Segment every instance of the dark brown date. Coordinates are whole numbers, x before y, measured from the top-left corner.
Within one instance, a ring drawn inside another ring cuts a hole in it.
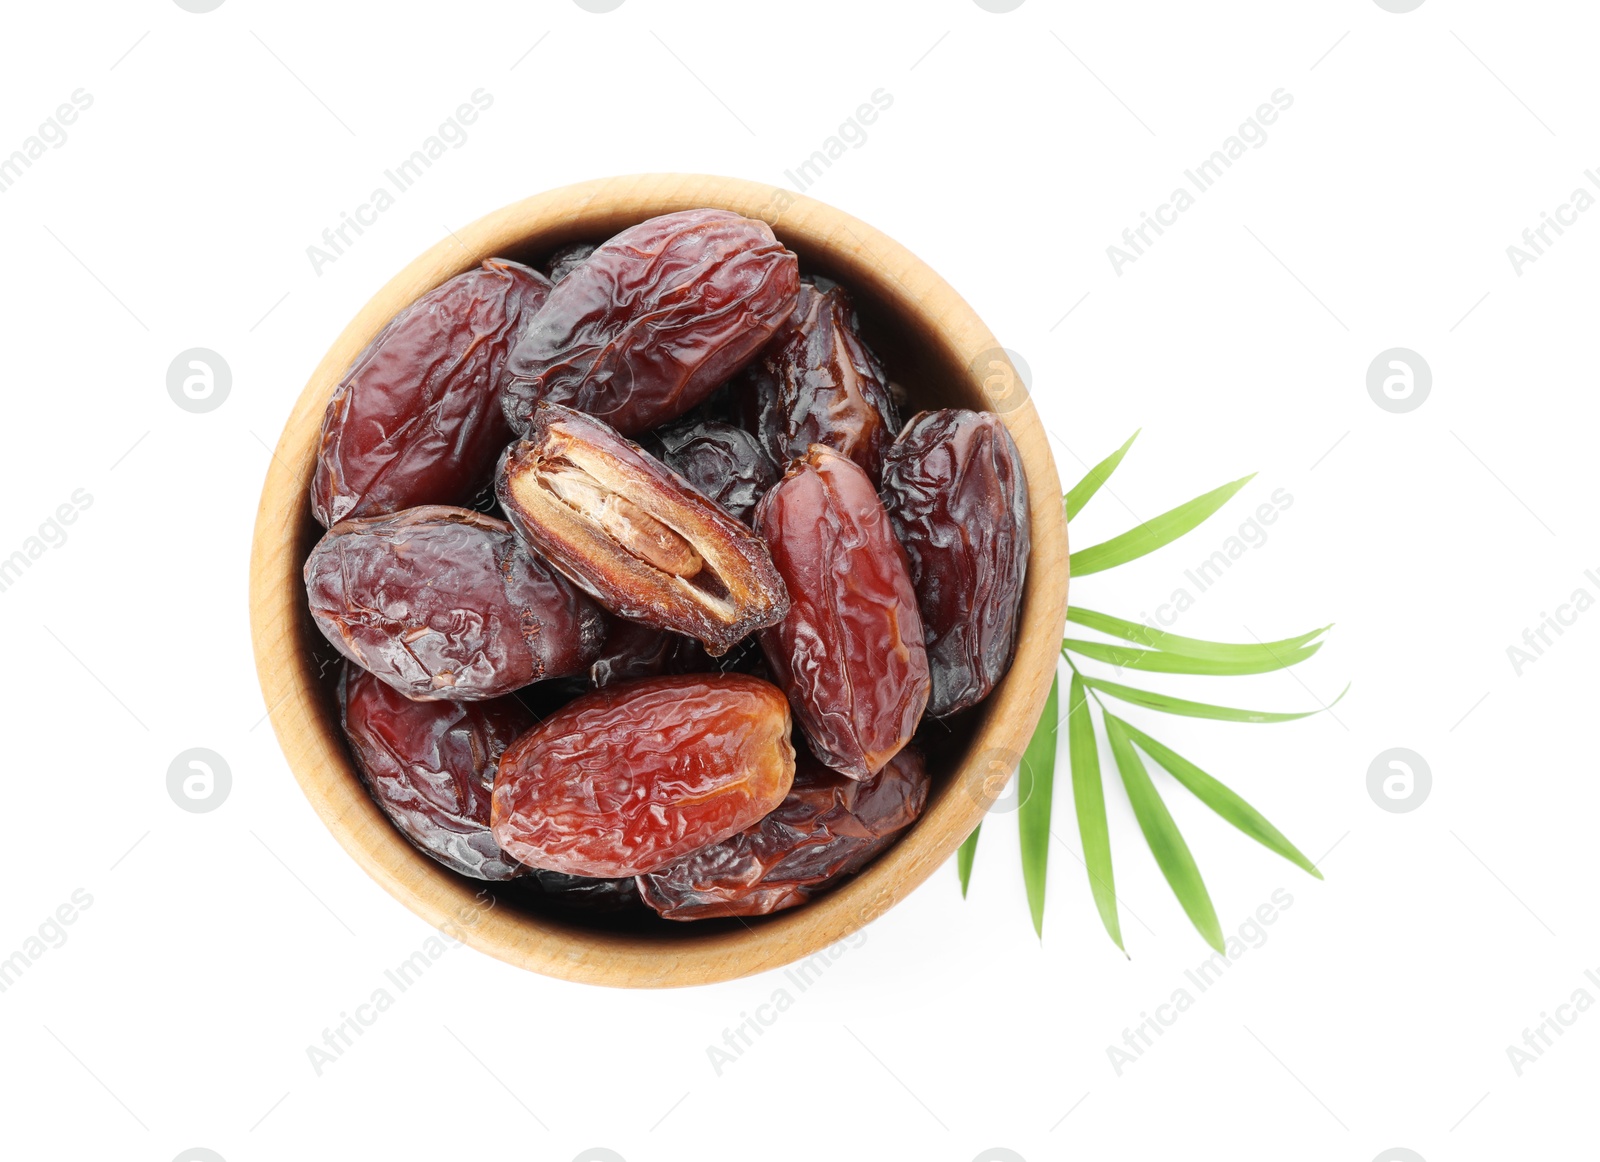
[[[339,651],[411,699],[473,701],[494,698],[536,681],[581,672],[595,657],[606,633],[604,615],[588,598],[519,544],[509,524],[463,508],[422,506],[391,515],[340,522],[328,531],[312,552],[303,568],[311,612],[320,630]]]
[[[576,242],[562,246],[552,253],[543,267],[545,273],[552,283],[558,282],[587,260],[597,248],[596,244],[587,242]]]
[[[790,792],[775,810],[746,830],[681,858],[638,879],[642,900],[667,920],[686,920],[767,914],[804,903],[865,866],[920,816],[928,795],[929,781],[920,752],[912,745],[900,751],[878,774],[864,781],[850,780],[824,767],[808,755],[800,756]]]
[[[794,308],[798,284],[797,257],[777,242],[767,224],[721,210],[693,210],[656,217],[623,231],[601,246],[557,284],[510,356],[502,403],[514,430],[525,431],[535,404],[545,400],[598,416],[625,434],[638,433],[674,419],[694,406],[757,352]]]
[[[520,739],[503,755],[494,784],[491,823],[496,842],[519,861],[536,867],[582,876],[619,877],[646,873],[679,856],[743,830],[778,805],[789,790],[795,768],[788,706],[776,687],[743,675],[657,677],[614,685],[580,697]]]
[[[343,728],[367,789],[387,817],[414,846],[453,871],[469,877],[494,881],[511,879],[529,870],[500,850],[490,832],[490,793],[499,757],[516,738],[535,725],[535,718],[513,696],[480,703],[424,702],[412,701],[352,662],[344,662],[339,691]]]
[[[754,435],[740,428],[717,422],[701,422],[660,429],[648,434],[647,446],[653,444],[660,449],[656,454],[669,467],[685,479],[698,491],[719,505],[738,521],[748,523],[762,494],[776,482],[779,472]]]
[[[895,411],[884,370],[858,334],[854,310],[844,289],[826,279],[802,281],[793,317],[734,382],[732,394],[744,426],[759,436],[770,456],[780,467],[805,454],[811,444],[823,444],[858,463],[876,483],[883,453],[896,431]]]
[[[928,714],[941,717],[969,707],[985,698],[1012,663],[1031,542],[1026,480],[1015,445],[998,414],[947,409],[920,413],[911,420],[886,454],[881,493],[898,539],[905,550],[922,617],[931,678]]]
[[[699,639],[711,654],[720,655],[746,634],[779,621],[789,606],[783,583],[762,540],[667,468],[599,420],[564,407],[541,403],[534,410],[526,438],[507,449],[497,474],[497,495],[518,533],[536,551],[618,616]]]
[[[539,869],[526,869],[531,873],[521,881],[521,886],[530,889],[533,897],[556,911],[587,916],[610,916],[636,910],[644,914],[636,878],[604,878],[579,876]]]
[[[356,359],[334,392],[325,414],[311,493],[313,513],[325,527],[347,518],[384,514],[425,503],[466,504],[491,475],[498,452],[513,437],[500,406],[501,371],[526,322],[542,304],[551,286],[544,276],[516,263],[493,259],[442,284],[396,316]]]
[[[614,617],[599,658],[589,668],[589,680],[592,687],[599,688],[619,682],[638,678],[706,671],[714,665],[700,644],[693,639]]]
[[[756,512],[756,525],[790,594],[791,608],[782,622],[759,635],[766,658],[815,754],[829,767],[857,780],[878,772],[911,737],[928,700],[929,678],[921,618],[903,554],[870,479],[858,464],[820,445],[813,445],[804,458],[792,461],[784,478],[764,496]]]

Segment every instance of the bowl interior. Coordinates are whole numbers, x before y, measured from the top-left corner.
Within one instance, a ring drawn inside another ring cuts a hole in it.
[[[456,937],[516,964],[568,978],[627,985],[684,984],[744,975],[816,952],[891,906],[951,853],[998,791],[994,754],[1015,765],[1052,675],[1065,599],[1065,540],[1054,468],[1030,404],[1004,415],[1023,454],[1034,511],[1033,550],[1017,659],[1002,685],[980,706],[946,720],[925,720],[918,737],[935,783],[923,818],[853,881],[803,907],[767,917],[682,923],[636,914],[613,918],[563,914],[519,884],[487,884],[455,875],[411,847],[367,797],[343,738],[335,692],[340,658],[312,622],[299,583],[299,568],[323,531],[310,513],[308,489],[322,409],[350,359],[392,315],[428,289],[491,256],[540,265],[554,249],[570,241],[599,241],[653,215],[696,206],[719,206],[766,219],[800,259],[802,272],[830,277],[850,288],[864,335],[902,392],[903,418],[933,407],[991,408],[972,366],[976,354],[996,347],[992,336],[938,277],[887,238],[827,206],[751,183],[675,177],[597,182],[541,196],[491,215],[426,254],[382,290],[347,329],[313,376],[282,437],[258,521],[252,599],[259,666],[280,741],[312,803],[352,855],[403,902]],[[540,708],[536,686],[527,701]]]

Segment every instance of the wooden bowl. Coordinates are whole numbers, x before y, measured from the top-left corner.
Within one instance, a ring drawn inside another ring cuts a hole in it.
[[[993,335],[956,292],[912,254],[877,230],[829,206],[781,188],[716,176],[661,174],[597,180],[537,195],[490,214],[424,253],[378,291],[335,341],[294,405],[268,469],[253,538],[250,598],[255,657],[264,698],[286,759],[315,810],[345,849],[382,886],[429,923],[480,950],[517,966],[568,980],[626,987],[684,986],[738,978],[816,954],[885,912],[946,862],[998,795],[1026,745],[1057,667],[1068,585],[1068,556],[1060,487],[1043,427]],[[806,270],[837,278],[853,291],[867,338],[911,400],[905,412],[948,405],[1003,412],[1026,469],[1032,513],[1032,545],[1020,638],[1012,670],[984,703],[952,726],[948,745],[930,748],[935,785],[925,815],[896,845],[845,886],[801,907],[749,922],[643,923],[635,930],[611,930],[561,919],[508,899],[479,895],[487,885],[456,876],[411,847],[365,792],[342,737],[327,647],[310,619],[300,570],[321,529],[311,516],[308,496],[321,421],[330,394],[352,360],[394,314],[442,282],[496,255],[536,262],[569,240],[602,239],[651,216],[696,207],[718,207],[765,219]]]

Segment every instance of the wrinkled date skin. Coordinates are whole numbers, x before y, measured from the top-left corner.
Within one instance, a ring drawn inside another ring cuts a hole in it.
[[[490,793],[499,757],[514,740],[536,724],[535,717],[512,696],[483,703],[420,702],[411,700],[349,661],[344,663],[339,692],[343,726],[366,787],[389,819],[415,846],[451,870],[476,879],[499,881],[516,877],[529,870],[499,849],[490,832]]]
[[[336,389],[324,417],[311,494],[314,515],[326,527],[348,518],[390,513],[424,503],[465,504],[489,478],[500,450],[513,438],[500,404],[501,371],[526,322],[544,301],[552,285],[542,274],[506,260],[491,260],[442,284],[396,316],[358,357]]]
[[[881,494],[898,538],[905,550],[923,621],[931,678],[928,714],[943,717],[983,700],[1010,666],[1015,647],[1031,543],[1026,482],[1017,449],[998,415],[948,409],[919,413],[908,424],[886,455]]]
[[[791,790],[779,807],[753,826],[725,840],[703,848],[638,879],[642,900],[667,920],[686,920],[767,914],[804,903],[866,865],[920,816],[928,795],[929,781],[920,751],[908,745],[871,779],[856,782],[831,771],[806,754],[799,759]]]
[[[573,270],[582,265],[597,248],[597,244],[586,242],[576,242],[562,246],[552,253],[544,266],[544,272],[552,283],[559,282]]]
[[[513,429],[524,432],[535,404],[542,401],[570,406],[602,419],[627,436],[672,420],[692,408],[758,351],[793,310],[799,283],[797,257],[777,242],[767,224],[719,210],[691,210],[650,219],[613,237],[562,278],[531,322],[509,359],[502,403]]]
[[[706,671],[713,668],[714,664],[699,643],[689,638],[655,629],[649,626],[617,618],[611,620],[611,627],[600,655],[588,670],[591,687],[598,688],[631,679]]]
[[[493,789],[491,828],[499,846],[524,864],[569,874],[612,878],[643,874],[691,851],[742,831],[780,804],[791,786],[795,762],[788,705],[775,686],[741,675],[663,677],[618,684],[580,697],[518,740],[501,758]]]
[[[582,672],[597,655],[606,631],[604,615],[587,597],[519,544],[509,524],[463,508],[422,506],[388,516],[341,522],[330,529],[309,555],[304,571],[311,613],[322,632],[339,651],[411,699],[473,701],[498,697],[535,681]]]
[[[503,509],[528,545],[617,616],[698,639],[713,656],[721,654],[747,634],[781,620],[789,599],[765,545],[747,528],[660,463],[599,420],[564,407],[541,403],[534,411],[526,439],[506,450],[497,473],[497,494]]]
[[[742,425],[759,436],[771,458],[780,466],[805,454],[811,444],[823,444],[858,463],[876,483],[883,453],[896,431],[895,409],[883,368],[859,336],[853,308],[843,287],[821,279],[802,282],[794,315],[750,366],[737,377],[735,395]]]
[[[921,619],[905,558],[870,479],[858,465],[827,448],[814,444],[803,459],[793,461],[783,480],[765,495],[756,512],[756,528],[766,541],[791,597],[790,611],[780,624],[759,635],[771,672],[787,694],[812,750],[827,766],[854,779],[864,779],[879,771],[912,736],[928,700],[929,674]]]
[[[660,449],[656,454],[669,467],[685,479],[698,491],[716,503],[737,520],[748,523],[760,498],[778,479],[778,470],[755,436],[749,432],[728,424],[706,421],[657,430],[649,434],[649,442]]]
[[[609,916],[632,911],[643,911],[636,878],[600,878],[579,876],[539,869],[526,869],[530,873],[519,882],[533,897],[557,911],[590,916]]]

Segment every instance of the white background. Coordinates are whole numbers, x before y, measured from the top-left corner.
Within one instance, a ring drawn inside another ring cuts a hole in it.
[[[365,4],[232,0],[201,16],[161,0],[8,7],[0,85],[0,154],[11,151],[80,87],[94,104],[0,199],[7,417],[0,557],[18,549],[79,488],[93,503],[0,599],[8,734],[0,958],[18,950],[77,888],[94,902],[0,999],[0,1103],[10,1157],[170,1159],[193,1146],[248,1160],[492,1155],[566,1162],[593,1146],[648,1159],[898,1157],[967,1161],[996,1146],[1021,1156],[1371,1160],[1394,1146],[1442,1160],[1590,1156],[1600,1012],[1590,1010],[1518,1077],[1505,1050],[1600,972],[1593,871],[1595,653],[1600,613],[1588,612],[1518,677],[1505,651],[1600,568],[1592,511],[1597,214],[1585,215],[1519,276],[1505,250],[1600,167],[1590,5],[1430,1],[1402,16],[1371,3],[1026,4],[999,15],[968,1],[772,4],[631,0],[602,15],[561,0]],[[1259,709],[1310,709],[1354,683],[1333,713],[1278,727],[1129,716],[1240,790],[1325,869],[1321,884],[1239,835],[1159,775],[1230,933],[1281,888],[1294,902],[1237,963],[1120,1076],[1106,1053],[1209,955],[1160,877],[1113,778],[1107,800],[1130,961],[1100,931],[1061,789],[1043,945],[1030,930],[1010,816],[991,817],[966,902],[951,866],[873,926],[719,1077],[706,1050],[787,982],[781,974],[673,993],[607,991],[534,977],[466,949],[452,951],[319,1077],[306,1053],[430,934],[341,851],[304,801],[263,718],[246,623],[246,562],[256,499],[283,418],[324,348],[378,285],[448,230],[528,194],[598,175],[671,170],[726,173],[778,184],[879,87],[894,104],[809,192],[885,230],[942,272],[1028,365],[1065,482],[1143,426],[1121,473],[1072,528],[1082,547],[1248,470],[1261,473],[1221,514],[1176,547],[1074,586],[1076,601],[1130,617],[1153,610],[1277,488],[1294,504],[1174,628],[1190,635],[1248,642],[1336,622],[1328,648],[1299,670],[1248,679],[1146,678],[1157,689]],[[494,103],[450,154],[320,275],[305,251],[479,87]],[[1281,87],[1294,105],[1143,257],[1117,275],[1105,250]],[[1367,364],[1393,345],[1420,351],[1433,370],[1432,396],[1409,415],[1380,410],[1365,390]],[[190,746],[224,755],[234,788],[214,813],[181,812],[166,793],[167,764]],[[166,394],[168,363],[195,345],[225,356],[233,390],[215,412],[188,414]],[[1381,811],[1366,791],[1368,763],[1396,745],[1426,757],[1434,789],[1413,813]]]

